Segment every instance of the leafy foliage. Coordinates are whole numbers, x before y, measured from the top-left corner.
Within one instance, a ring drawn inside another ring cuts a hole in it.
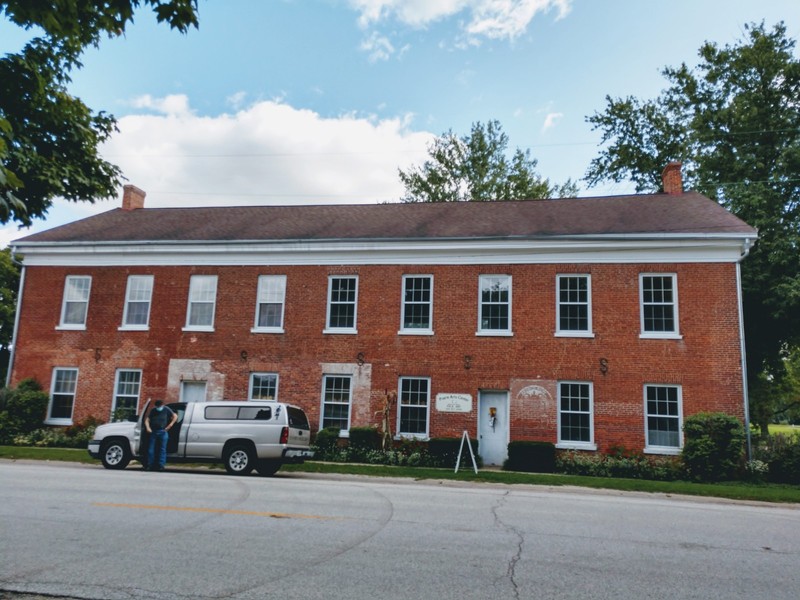
[[[473,124],[470,135],[458,137],[451,130],[436,138],[428,149],[429,157],[421,167],[413,167],[407,171],[399,170],[399,176],[405,187],[404,202],[439,202],[517,200],[573,196],[577,195],[578,188],[571,180],[560,186],[554,186],[546,179],[542,179],[536,172],[537,161],[531,158],[529,150],[516,149],[510,160],[507,156],[508,138],[497,119],[485,124],[478,122]]]
[[[677,481],[685,478],[686,473],[682,462],[679,457],[647,456],[640,452],[616,450],[607,454],[603,454],[575,451],[568,451],[560,452],[556,458],[556,472],[568,475],[578,475],[598,477],[607,477],[650,480],[659,481]]]
[[[769,482],[800,485],[800,434],[788,435],[776,434],[763,441],[756,447],[755,454],[758,461],[768,466],[766,477]]]
[[[763,23],[746,25],[744,40],[722,47],[707,41],[699,50],[700,63],[693,69],[684,65],[662,71],[670,86],[655,100],[606,97],[606,108],[586,119],[602,134],[603,150],[590,164],[585,179],[591,186],[605,180],[634,182],[638,191],[657,191],[661,187],[660,172],[669,161],[682,161],[687,185],[720,202],[759,231],[758,243],[742,265],[742,281],[752,413],[765,426],[773,412],[774,387],[785,375],[784,358],[800,345],[800,147],[800,63],[794,54],[795,40],[788,38],[783,22],[768,30]]]
[[[556,453],[554,444],[547,442],[523,441],[513,441],[508,444],[508,458],[503,466],[504,470],[529,472],[550,473],[555,472],[556,457]]]
[[[20,277],[20,270],[12,257],[10,247],[0,251],[0,380],[5,381],[10,355],[10,348],[13,338],[18,290]]]
[[[0,0],[0,15],[27,30],[37,28],[43,34],[33,39],[18,53],[0,57],[0,223],[15,221],[27,226],[33,218],[44,217],[56,196],[72,201],[93,201],[114,195],[121,175],[120,170],[100,157],[98,147],[116,131],[116,119],[103,112],[95,113],[79,99],[68,93],[69,71],[81,67],[80,55],[87,46],[97,46],[103,35],[114,37],[124,34],[126,26],[133,21],[133,12],[141,6],[151,7],[159,20],[184,33],[197,24],[197,0],[117,0],[102,3],[71,0],[56,3],[34,2],[27,0]]]
[[[735,479],[743,457],[745,434],[743,426],[737,418],[723,413],[699,413],[686,418],[684,424],[684,446],[682,452],[683,461],[690,476],[697,481],[721,481]]]
[[[33,379],[25,379],[15,388],[3,388],[0,392],[0,443],[8,443],[21,434],[27,434],[41,427],[46,415],[49,398],[48,394],[41,389],[41,385]]]

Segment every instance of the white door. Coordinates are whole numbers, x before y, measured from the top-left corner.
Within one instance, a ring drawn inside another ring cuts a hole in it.
[[[206,402],[206,381],[183,381],[181,384],[181,402]]]
[[[485,392],[481,391],[479,395],[478,429],[479,433],[479,452],[485,465],[501,466],[507,458],[507,454],[509,439],[508,392]]]

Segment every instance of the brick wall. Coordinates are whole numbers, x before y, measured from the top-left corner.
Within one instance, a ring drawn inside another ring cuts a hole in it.
[[[720,410],[743,418],[735,264],[713,264],[422,266],[162,267],[134,268],[112,267],[93,268],[27,267],[12,383],[34,376],[48,390],[54,366],[80,368],[74,422],[93,415],[105,420],[110,414],[116,368],[143,369],[142,399],[178,400],[179,380],[170,381],[170,364],[180,360],[205,365],[200,376],[214,381],[212,398],[247,398],[250,372],[279,372],[279,398],[305,407],[314,428],[319,422],[323,365],[340,365],[356,375],[361,387],[353,402],[353,426],[377,425],[384,391],[396,391],[399,376],[431,377],[431,406],[437,393],[468,393],[474,398],[472,413],[439,413],[430,408],[431,437],[458,436],[465,429],[476,435],[479,390],[509,390],[512,439],[556,440],[556,382],[560,380],[593,381],[595,439],[600,450],[618,444],[641,449],[644,445],[643,383],[681,384],[684,416],[700,411]],[[677,273],[680,339],[640,339],[639,276],[641,272]],[[593,338],[555,337],[555,275],[570,272],[591,274]],[[476,337],[479,274],[510,274],[513,278],[513,337]],[[434,275],[433,336],[399,335],[402,276],[413,273]],[[328,275],[353,272],[359,275],[357,335],[324,334]],[[258,275],[288,274],[283,334],[252,334]],[[190,274],[218,274],[215,332],[184,332]],[[155,275],[149,331],[120,331],[128,274]],[[66,275],[91,275],[92,285],[86,331],[57,331]],[[533,392],[538,385],[551,395]]]

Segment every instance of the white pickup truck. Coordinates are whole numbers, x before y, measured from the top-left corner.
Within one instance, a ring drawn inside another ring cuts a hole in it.
[[[167,451],[168,463],[191,463],[206,462],[223,463],[228,473],[240,475],[249,474],[254,468],[261,475],[269,476],[275,474],[284,463],[301,463],[315,454],[310,447],[310,429],[307,417],[300,407],[278,402],[232,401],[198,403],[175,403],[167,405],[179,417],[169,432]],[[149,439],[143,420],[148,413],[149,401],[136,422],[116,422],[98,426],[87,448],[90,455],[101,460],[104,467],[110,469],[124,469],[134,458],[146,464]]]

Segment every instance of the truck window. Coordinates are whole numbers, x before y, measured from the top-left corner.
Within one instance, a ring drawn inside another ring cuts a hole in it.
[[[237,418],[238,408],[237,406],[213,406],[205,408],[205,418],[208,420],[234,420]]]
[[[287,411],[289,426],[301,429],[309,430],[310,428],[306,414],[298,408],[289,406],[287,407]]]
[[[243,420],[271,420],[272,416],[272,412],[271,407],[253,406],[251,407],[240,407],[238,415],[238,419]]]

